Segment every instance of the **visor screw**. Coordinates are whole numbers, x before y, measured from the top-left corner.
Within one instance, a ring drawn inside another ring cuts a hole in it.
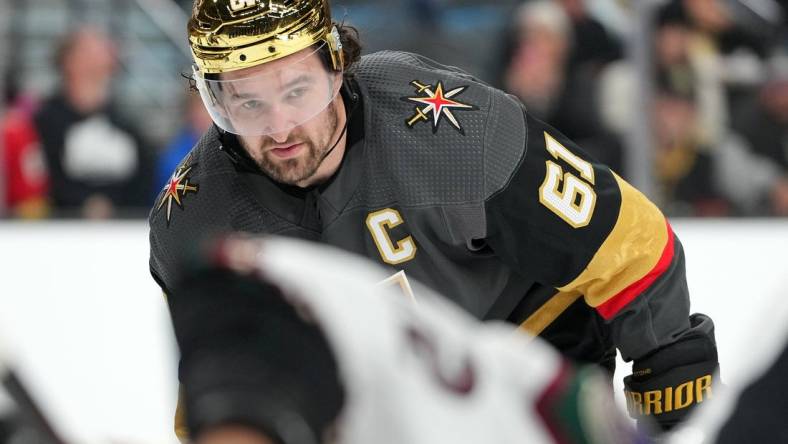
[[[241,54],[240,57],[239,57],[242,62],[246,61],[247,58],[245,54]]]
[[[270,53],[274,53],[276,50],[274,46],[270,46],[269,45],[268,50]]]

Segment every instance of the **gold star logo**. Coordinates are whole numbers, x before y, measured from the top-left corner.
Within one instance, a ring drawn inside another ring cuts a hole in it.
[[[467,86],[457,87],[445,92],[443,84],[439,81],[436,86],[427,85],[415,80],[410,83],[415,87],[417,93],[423,95],[415,97],[404,97],[403,100],[417,103],[414,115],[406,120],[407,126],[411,128],[418,123],[424,121],[431,121],[432,125],[433,133],[437,132],[440,123],[443,117],[447,119],[455,129],[464,135],[464,131],[452,110],[477,110],[478,108],[472,105],[460,102],[452,98],[459,95],[467,89]]]
[[[161,209],[166,203],[167,211],[166,218],[168,227],[170,222],[172,206],[173,200],[183,210],[183,206],[182,199],[187,193],[191,192],[198,193],[198,184],[190,184],[187,176],[191,170],[193,166],[181,166],[174,173],[163,189],[164,193],[158,206],[157,211]]]

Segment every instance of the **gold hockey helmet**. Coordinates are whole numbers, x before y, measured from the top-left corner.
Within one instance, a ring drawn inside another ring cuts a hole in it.
[[[196,0],[189,26],[189,39],[195,62],[194,79],[207,110],[216,124],[225,131],[244,136],[260,136],[286,132],[311,120],[327,107],[337,95],[341,86],[344,63],[339,33],[332,23],[327,0]],[[323,57],[325,48],[330,55],[330,61]]]
[[[344,62],[338,31],[332,25],[328,0],[196,0],[188,26],[189,40],[195,63],[203,74],[218,74],[255,66],[259,64],[282,58],[324,41],[328,47],[334,71],[342,71]]]

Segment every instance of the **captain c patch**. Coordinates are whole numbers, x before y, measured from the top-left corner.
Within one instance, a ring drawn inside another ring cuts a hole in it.
[[[433,134],[437,132],[441,121],[445,118],[460,134],[465,135],[464,130],[454,111],[460,111],[479,110],[476,106],[456,100],[469,86],[459,86],[446,91],[442,82],[438,81],[436,85],[428,85],[414,79],[410,84],[415,88],[417,96],[413,97],[401,97],[404,101],[416,104],[413,115],[406,119],[406,125],[410,128],[421,122],[431,122]]]

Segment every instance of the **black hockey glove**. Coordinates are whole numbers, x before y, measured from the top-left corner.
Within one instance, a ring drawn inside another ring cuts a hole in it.
[[[684,419],[697,405],[711,398],[718,385],[719,367],[712,320],[704,314],[695,314],[690,317],[691,329],[676,342],[634,361],[632,374],[624,379],[626,401],[630,416],[638,421],[638,427],[649,433],[656,433],[669,430]]]
[[[277,443],[318,443],[324,431],[333,425],[344,403],[345,394],[334,354],[322,330],[287,301],[280,289],[256,277],[218,269],[198,269],[173,289],[170,300],[173,323],[181,354],[179,374],[182,383],[185,418],[190,436],[197,439],[202,432],[224,424],[242,424],[256,429]]]

